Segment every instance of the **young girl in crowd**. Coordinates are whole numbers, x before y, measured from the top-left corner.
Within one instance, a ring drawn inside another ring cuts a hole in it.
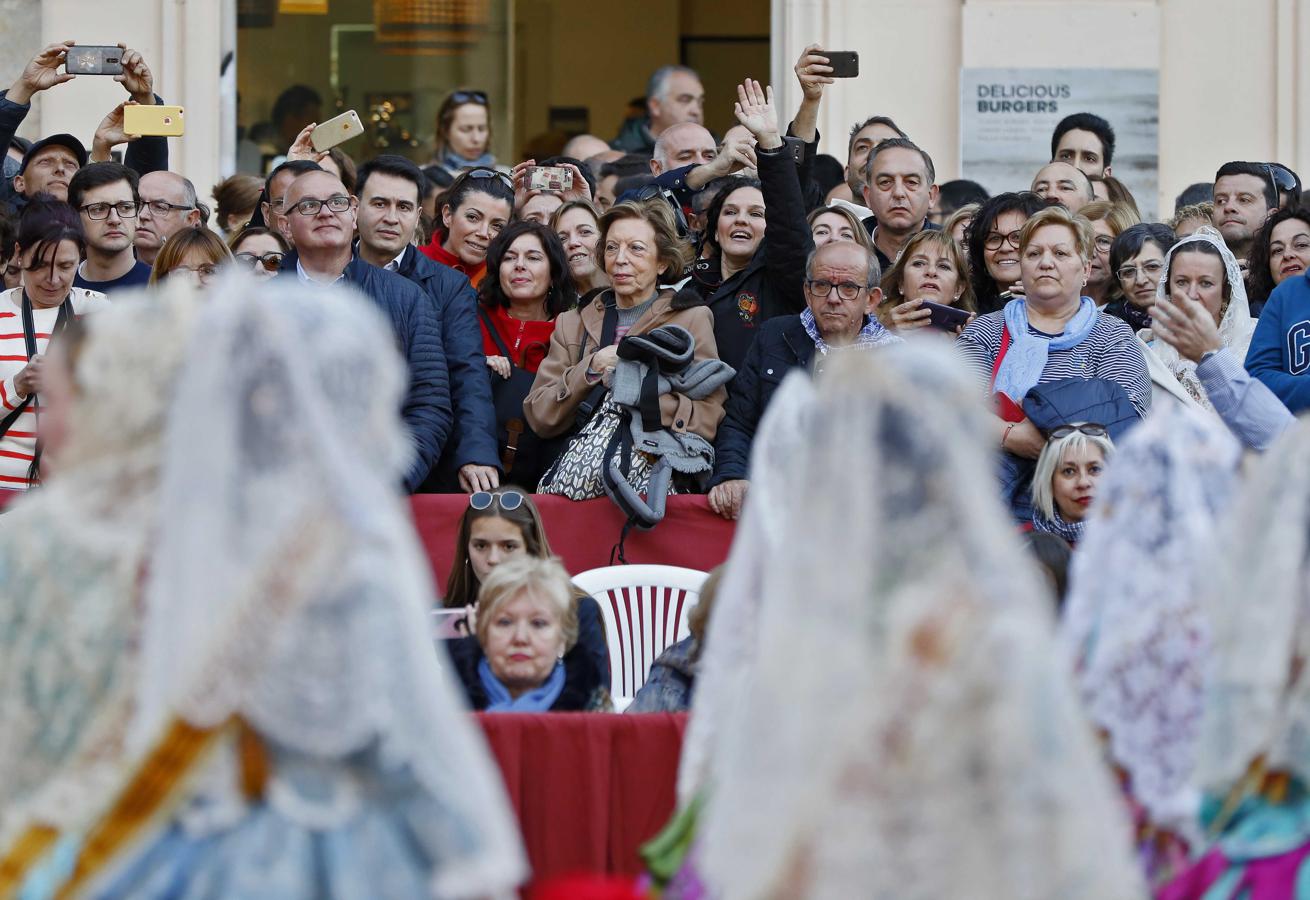
[[[488,95],[482,90],[461,89],[452,92],[444,99],[437,113],[434,138],[435,154],[432,163],[440,166],[452,175],[458,175],[462,170],[474,167],[494,168],[496,160],[489,150],[492,132]]]
[[[475,168],[461,173],[445,194],[441,204],[440,221],[434,229],[432,240],[420,249],[425,255],[466,275],[475,287],[480,285],[485,274],[487,253],[491,242],[509,223],[513,211],[514,191],[508,175],[491,168]]]

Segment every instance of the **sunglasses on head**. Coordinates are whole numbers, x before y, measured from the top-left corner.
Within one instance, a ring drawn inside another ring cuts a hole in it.
[[[493,504],[498,502],[501,509],[508,512],[518,509],[523,505],[525,498],[521,492],[514,490],[507,490],[497,493],[482,491],[471,494],[469,498],[469,504],[472,509],[482,511],[489,509]]]
[[[1263,166],[1268,172],[1278,191],[1283,192],[1297,191],[1299,187],[1299,182],[1295,175],[1283,165],[1275,163],[1270,163]]]
[[[464,170],[460,177],[466,177],[472,179],[485,179],[498,178],[507,186],[513,189],[513,182],[509,175],[496,169],[485,167],[475,167]]]
[[[1058,426],[1049,432],[1048,440],[1058,440],[1079,432],[1087,436],[1096,437],[1104,437],[1109,433],[1104,425],[1091,423]]]
[[[474,90],[472,91],[456,91],[451,96],[452,101],[457,104],[472,103],[476,103],[482,105],[488,105],[488,95],[482,91]]]

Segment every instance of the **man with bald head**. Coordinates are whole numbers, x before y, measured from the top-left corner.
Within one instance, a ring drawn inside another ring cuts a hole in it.
[[[1072,213],[1078,212],[1081,208],[1095,199],[1094,189],[1090,179],[1081,169],[1069,163],[1057,161],[1043,166],[1036,175],[1030,189],[1044,200],[1056,202],[1064,206]]]
[[[802,314],[775,317],[764,323],[729,388],[729,397],[716,441],[715,467],[708,501],[712,509],[726,519],[737,519],[749,486],[749,459],[756,430],[777,387],[793,368],[821,368],[827,355],[848,348],[865,349],[901,341],[878,323],[875,312],[882,299],[880,266],[874,254],[853,241],[833,241],[812,250],[806,264],[805,296],[807,308]]]
[[[562,150],[560,155],[577,159],[586,160],[603,153],[609,152],[611,148],[603,139],[591,134],[579,134],[569,139]]]
[[[359,205],[337,176],[322,169],[301,173],[287,188],[280,223],[282,233],[294,247],[285,257],[280,278],[297,278],[307,285],[347,284],[367,296],[386,314],[392,325],[399,350],[408,364],[410,381],[402,412],[415,443],[415,460],[404,482],[410,492],[421,484],[440,457],[452,429],[452,406],[440,321],[423,290],[405,277],[364,262],[352,249]]]
[[[674,125],[664,131],[656,141],[650,165],[652,174],[658,176],[665,172],[686,166],[693,166],[711,162],[717,155],[717,145],[711,133],[699,123],[687,122]]]
[[[200,228],[203,224],[196,189],[188,179],[169,171],[157,171],[141,176],[138,189],[140,204],[134,241],[137,259],[151,266],[163,245],[173,234],[187,228]]]

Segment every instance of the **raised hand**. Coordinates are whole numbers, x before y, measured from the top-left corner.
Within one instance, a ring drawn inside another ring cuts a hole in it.
[[[95,162],[107,161],[111,158],[110,151],[114,146],[139,139],[141,135],[128,135],[124,129],[124,107],[137,104],[130,100],[118,105],[106,115],[97,128],[94,135],[90,161]]]
[[[739,122],[752,133],[759,145],[765,149],[775,149],[782,146],[772,88],[763,89],[758,81],[748,79],[738,86],[738,100],[734,105],[734,112]]]
[[[814,101],[820,100],[825,85],[834,83],[834,79],[828,75],[832,72],[828,57],[821,55],[821,45],[811,44],[803,50],[801,55],[794,67],[794,72],[800,85],[804,99]]]
[[[70,49],[76,44],[72,41],[65,41],[47,46],[29,61],[17,80],[7,93],[6,97],[14,103],[27,104],[34,94],[74,79],[74,75],[58,71],[58,67],[63,64]]]
[[[123,72],[113,79],[122,84],[135,101],[143,105],[153,105],[155,101],[152,74],[142,55],[139,51],[129,49],[126,44],[120,42],[116,45],[123,50],[122,62]]]
[[[311,122],[302,129],[289,149],[286,155],[287,161],[300,160],[307,160],[315,162],[319,162],[328,156],[328,151],[319,152],[314,149],[311,138],[317,123]]]

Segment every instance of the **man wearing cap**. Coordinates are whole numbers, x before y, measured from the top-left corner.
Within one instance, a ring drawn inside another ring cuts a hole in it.
[[[0,199],[8,203],[18,212],[34,194],[45,190],[61,200],[66,200],[68,183],[75,171],[88,162],[109,160],[111,147],[128,141],[124,162],[140,174],[168,169],[167,140],[162,137],[129,138],[122,130],[122,107],[121,103],[103,119],[96,131],[91,157],[77,138],[68,134],[53,135],[36,142],[25,154],[11,186],[7,179],[0,188]],[[75,75],[59,71],[75,42],[66,41],[47,46],[31,60],[9,90],[0,94],[0,146],[8,146],[30,109],[31,98],[37,93],[75,79]],[[162,102],[153,92],[153,77],[141,54],[120,44],[123,49],[123,73],[114,77],[128,92],[133,103],[150,105]]]

